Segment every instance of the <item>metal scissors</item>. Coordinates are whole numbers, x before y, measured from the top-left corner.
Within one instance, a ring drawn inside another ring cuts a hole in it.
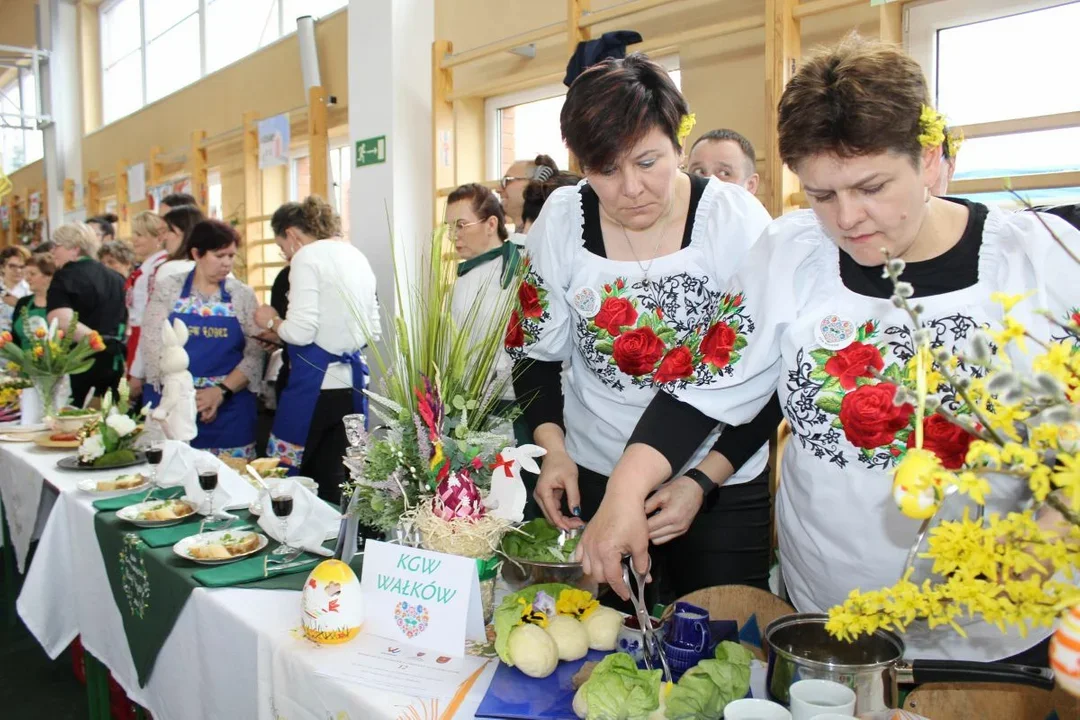
[[[649,670],[653,670],[652,657],[658,658],[662,668],[664,682],[671,682],[672,678],[669,666],[662,645],[654,632],[652,622],[648,612],[645,597],[645,579],[651,567],[651,556],[649,560],[649,565],[644,574],[638,573],[634,567],[631,555],[627,555],[622,558],[623,579],[630,592],[630,600],[642,631],[643,643],[643,653],[645,665]]]

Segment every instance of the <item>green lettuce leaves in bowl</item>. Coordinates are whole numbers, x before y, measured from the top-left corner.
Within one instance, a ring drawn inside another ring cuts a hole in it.
[[[536,562],[559,563],[573,562],[573,557],[579,538],[569,538],[560,550],[558,543],[559,530],[544,518],[538,518],[525,523],[515,530],[508,532],[503,538],[500,549],[502,553],[508,557]]]

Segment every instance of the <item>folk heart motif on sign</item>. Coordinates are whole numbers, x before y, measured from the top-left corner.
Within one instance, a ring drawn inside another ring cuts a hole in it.
[[[427,628],[429,620],[428,608],[419,604],[411,604],[406,601],[401,601],[395,606],[394,613],[395,621],[401,631],[410,639],[414,638]]]

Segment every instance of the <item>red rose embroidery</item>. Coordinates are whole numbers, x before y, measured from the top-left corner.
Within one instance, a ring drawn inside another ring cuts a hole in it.
[[[700,349],[704,362],[712,365],[718,369],[722,369],[728,365],[738,335],[731,326],[725,323],[717,323],[708,330],[700,345]]]
[[[620,370],[628,375],[639,376],[650,374],[664,353],[665,344],[650,327],[645,327],[626,332],[617,337],[613,344],[613,357]]]
[[[663,359],[654,376],[654,382],[661,384],[688,377],[693,374],[693,357],[691,352],[686,346],[678,346],[669,352]]]
[[[618,289],[622,289],[625,287],[625,283],[623,279],[621,278],[617,278],[615,284]]]
[[[508,324],[505,342],[506,348],[519,348],[524,345],[525,339],[520,317],[517,310],[513,310],[511,314]]]
[[[876,347],[858,342],[854,342],[850,345],[839,351],[825,363],[824,369],[830,375],[839,379],[841,387],[847,390],[853,390],[856,386],[856,380],[861,377],[868,378],[873,376],[871,369],[881,371],[884,367],[884,362],[880,352]]]
[[[1076,325],[1080,325],[1080,313],[1073,313],[1071,317],[1071,320],[1072,324]]]
[[[874,332],[875,326],[873,321],[868,321],[864,327],[864,334],[868,336]]]
[[[731,303],[733,307],[738,307],[742,304],[743,296],[741,292],[732,298]]]
[[[614,337],[620,336],[623,327],[633,326],[638,321],[638,313],[630,301],[620,297],[609,297],[603,303],[598,313],[593,320],[594,324],[599,328],[605,330]]]
[[[523,317],[534,318],[542,317],[543,309],[540,302],[537,288],[531,284],[523,281],[519,287],[518,298],[521,311]]]
[[[940,460],[945,468],[952,470],[958,469],[962,467],[970,445],[975,438],[962,428],[952,423],[942,416],[935,414],[925,419],[923,425],[923,448],[933,452]],[[916,438],[914,431],[908,436],[907,447],[914,447]]]
[[[914,407],[909,404],[894,407],[893,400],[898,387],[891,383],[880,383],[872,385],[864,385],[845,395],[842,401],[839,416],[847,439],[854,445],[861,448],[872,449],[891,444],[895,440],[895,433],[908,425]]]

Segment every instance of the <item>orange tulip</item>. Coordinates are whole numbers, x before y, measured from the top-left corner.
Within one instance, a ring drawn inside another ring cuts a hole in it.
[[[63,339],[65,335],[65,333],[63,329],[58,329],[56,333],[56,337],[59,341],[59,339]]]
[[[89,342],[90,348],[96,352],[104,351],[105,347],[105,344],[100,334],[96,332],[92,332],[89,337]]]
[[[44,339],[47,335],[47,329],[43,327],[39,327],[35,330],[34,334],[37,339]]]
[[[5,331],[0,334],[0,348],[1,348],[13,340],[12,336],[10,332]]]
[[[36,359],[41,359],[43,356],[45,351],[44,347],[39,345],[33,348],[33,354]]]

